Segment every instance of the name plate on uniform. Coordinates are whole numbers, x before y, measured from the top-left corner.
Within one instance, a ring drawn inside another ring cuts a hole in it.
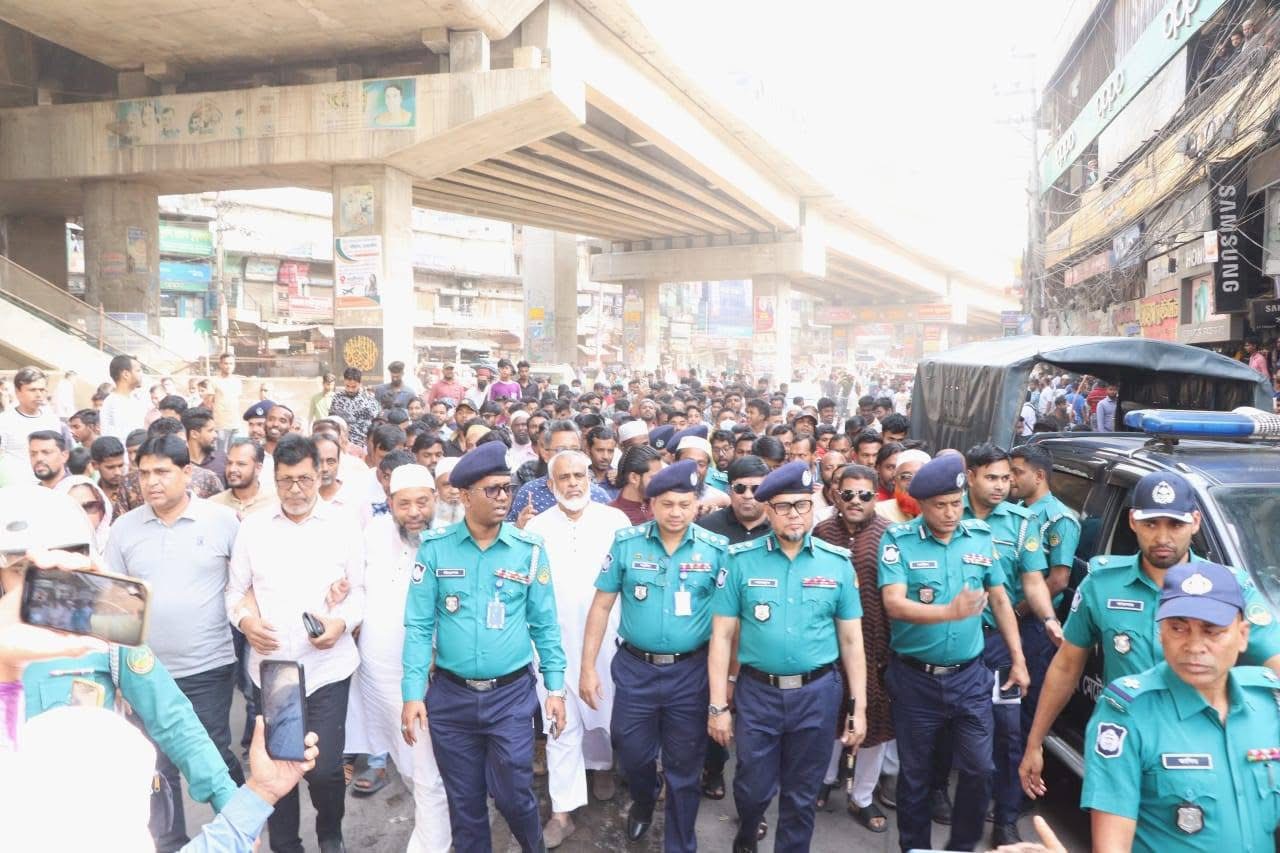
[[[778,587],[778,583],[777,579],[769,578],[750,578],[747,582],[747,587],[761,587],[776,588]]]
[[[929,560],[927,561],[910,561],[908,565],[910,569],[921,570],[938,568],[938,561]]]
[[[1169,770],[1213,770],[1212,754],[1164,753],[1161,756],[1162,767]]]
[[[819,577],[811,577],[802,579],[802,586],[812,588],[837,588],[838,582],[835,578]]]
[[[1118,599],[1108,599],[1106,607],[1110,610],[1117,610],[1133,612],[1142,612],[1145,608],[1145,603],[1140,600]]]
[[[466,573],[465,568],[440,568],[435,571],[436,578],[460,578],[465,577]]]
[[[661,568],[657,562],[634,559],[631,564],[632,570],[657,571]]]

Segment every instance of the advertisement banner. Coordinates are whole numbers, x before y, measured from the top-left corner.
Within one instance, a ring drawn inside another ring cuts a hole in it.
[[[1214,229],[1217,233],[1218,258],[1214,265],[1214,303],[1217,313],[1234,313],[1247,311],[1248,288],[1247,283],[1248,264],[1244,257],[1247,239],[1243,232],[1243,216],[1247,198],[1247,171],[1244,159],[1226,167],[1210,167],[1210,183],[1214,190],[1211,205]]]
[[[1142,298],[1139,302],[1138,311],[1138,324],[1141,329],[1141,337],[1169,341],[1176,341],[1180,315],[1181,294],[1176,290]]]
[[[379,284],[378,278],[382,268],[382,255],[381,236],[365,236],[341,237],[334,239],[334,258],[337,293],[336,298],[336,308],[374,307],[380,305]]]
[[[243,276],[245,281],[276,282],[278,278],[280,263],[278,259],[251,257],[247,257],[244,262]]]
[[[279,266],[277,282],[288,286],[290,296],[301,296],[303,287],[309,284],[309,262],[282,261]]]
[[[1098,253],[1068,268],[1064,275],[1064,286],[1072,287],[1098,275],[1108,272],[1111,268],[1111,251]]]
[[[291,296],[288,300],[288,306],[289,316],[295,320],[332,321],[334,315],[333,302],[332,298],[312,296]]]
[[[776,313],[776,296],[755,296],[754,301],[754,320],[753,330],[756,334],[774,332]]]
[[[203,292],[208,290],[212,281],[212,268],[209,261],[185,261],[161,259],[159,269],[160,289],[170,291]]]
[[[1255,331],[1260,329],[1280,326],[1280,298],[1268,298],[1251,300],[1249,318],[1250,324]]]
[[[187,225],[161,221],[159,225],[159,250],[161,254],[207,257],[213,255],[213,244],[212,235],[206,223],[199,223]]]

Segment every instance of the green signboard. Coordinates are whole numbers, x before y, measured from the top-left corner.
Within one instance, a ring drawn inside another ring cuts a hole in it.
[[[179,224],[162,221],[159,225],[159,250],[161,254],[198,256],[203,257],[211,256],[213,252],[212,235],[206,223]]]
[[[1177,53],[1204,24],[1225,4],[1226,0],[1169,0],[1138,38],[1136,43],[1089,101],[1064,134],[1054,142],[1039,164],[1041,192],[1046,192],[1111,122]]]

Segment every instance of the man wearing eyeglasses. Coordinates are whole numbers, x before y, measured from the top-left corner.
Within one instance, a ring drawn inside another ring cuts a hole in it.
[[[831,753],[831,740],[843,702],[851,698],[854,704],[841,739],[845,746],[856,747],[866,734],[866,671],[860,620],[863,613],[848,551],[811,536],[814,474],[806,462],[791,462],[768,474],[756,491],[756,499],[765,505],[772,534],[730,547],[729,569],[718,577],[712,606],[714,618],[708,664],[710,683],[707,732],[723,746],[738,740],[734,795],[740,825],[733,847],[735,853],[756,850],[760,821],[775,793],[780,797],[775,850],[808,850],[813,833],[816,802]],[[739,667],[735,696],[736,722],[730,711],[732,645],[737,635]]]
[[[543,835],[533,784],[533,717],[538,705],[531,665],[534,647],[548,696],[544,710],[553,737],[565,728],[564,678],[565,662],[548,559],[542,538],[504,522],[513,497],[503,442],[487,442],[466,453],[448,475],[450,484],[458,489],[466,514],[463,522],[425,533],[411,574],[404,619],[401,733],[411,747],[426,726],[447,793],[454,849],[487,853],[492,850],[488,806],[490,793],[524,853],[542,849]],[[435,670],[428,689],[428,672],[434,660]]]
[[[298,661],[305,667],[307,727],[320,736],[321,749],[314,768],[306,774],[311,801],[316,810],[316,836],[322,853],[343,851],[342,824],[345,808],[345,783],[342,766],[343,738],[350,679],[360,659],[351,633],[360,623],[365,609],[363,536],[355,513],[320,499],[320,453],[313,439],[290,433],[280,438],[274,453],[274,486],[280,505],[245,517],[233,549],[224,601],[229,622],[243,632],[251,646],[248,662],[249,675],[258,689],[260,661],[267,658]],[[300,851],[298,793],[296,789],[279,801],[268,822],[271,849],[277,853]],[[345,599],[330,608],[326,602],[331,586],[344,580],[349,588]],[[303,617],[308,612],[324,629],[318,637],[309,635]],[[256,613],[242,601],[251,590],[257,603]]]

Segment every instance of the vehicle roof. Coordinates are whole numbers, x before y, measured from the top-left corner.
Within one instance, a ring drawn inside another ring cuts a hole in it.
[[[1154,470],[1173,470],[1182,473],[1195,473],[1212,485],[1280,484],[1280,445],[1266,442],[1242,442],[1183,439],[1174,444],[1155,442],[1146,433],[1117,433],[1042,434],[1033,439],[1059,458],[1069,455],[1084,463],[1090,459],[1107,463],[1122,461]]]

